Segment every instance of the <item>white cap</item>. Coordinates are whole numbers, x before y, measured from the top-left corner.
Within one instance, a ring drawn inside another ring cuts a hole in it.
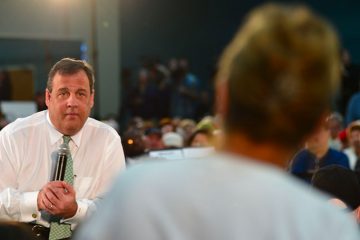
[[[163,142],[166,147],[177,147],[179,148],[183,147],[183,138],[180,134],[173,132],[167,132],[169,133],[165,133],[162,137]]]

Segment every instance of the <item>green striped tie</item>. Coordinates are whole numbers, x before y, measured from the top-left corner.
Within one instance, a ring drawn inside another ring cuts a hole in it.
[[[70,237],[71,235],[71,229],[70,224],[60,223],[57,221],[55,222],[51,222],[50,227],[50,229],[49,240],[56,240]],[[65,181],[70,184],[73,185],[74,178],[73,175],[73,161],[71,155],[70,150],[69,151],[67,157],[66,167],[65,172],[64,181]],[[69,150],[69,141],[71,140],[70,136],[65,136],[64,134],[63,138],[63,142]]]

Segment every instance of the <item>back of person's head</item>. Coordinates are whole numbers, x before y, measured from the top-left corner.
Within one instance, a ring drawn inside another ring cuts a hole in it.
[[[338,40],[334,31],[330,25],[321,18],[315,15],[307,8],[303,6],[285,6],[274,4],[267,4],[252,11],[244,25],[236,35],[233,40],[225,50],[220,60],[217,78],[218,84],[227,83],[227,106],[220,106],[224,119],[226,132],[239,132],[255,142],[270,142],[288,147],[293,147],[297,145],[310,133],[323,114],[337,88],[340,74],[340,64]]]
[[[122,144],[125,156],[131,158],[139,156],[145,153],[146,146],[145,145],[144,136],[142,132],[142,131],[135,129],[130,129],[124,133],[121,139],[122,140]]]
[[[349,169],[336,165],[331,165],[321,168],[315,172],[311,181],[313,186],[320,190],[325,192],[330,195],[339,199],[345,203],[349,208],[356,209],[360,204],[360,186],[358,178],[355,172]]]

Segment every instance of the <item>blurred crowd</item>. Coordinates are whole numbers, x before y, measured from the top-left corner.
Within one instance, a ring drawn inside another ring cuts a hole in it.
[[[124,69],[122,73],[122,101],[119,117],[121,126],[125,125],[133,117],[140,117],[145,120],[159,121],[163,118],[185,118],[197,120],[206,115],[212,113],[212,101],[211,84],[206,84],[198,78],[195,74],[191,72],[189,61],[185,58],[172,58],[165,64],[157,60],[150,59],[145,60],[140,69],[134,75],[132,70],[128,69]]]

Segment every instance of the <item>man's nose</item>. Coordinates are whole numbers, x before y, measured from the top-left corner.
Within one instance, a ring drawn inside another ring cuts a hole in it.
[[[67,100],[67,106],[69,107],[73,107],[78,105],[78,99],[77,99],[75,94],[70,94],[69,98]]]

